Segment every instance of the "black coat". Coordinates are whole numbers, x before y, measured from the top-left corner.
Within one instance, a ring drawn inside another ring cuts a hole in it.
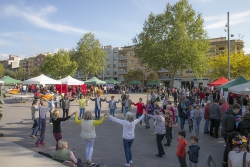
[[[222,133],[225,138],[227,135],[235,130],[235,114],[232,109],[227,110],[223,115],[222,118]]]
[[[243,121],[239,122],[237,129],[240,133],[242,136],[248,137],[248,135],[250,132],[250,120],[241,120]]]

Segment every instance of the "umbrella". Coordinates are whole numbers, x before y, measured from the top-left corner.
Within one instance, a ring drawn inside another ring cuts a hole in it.
[[[13,84],[22,83],[22,81],[18,80],[15,79],[8,76],[6,76],[0,79],[0,80],[4,82],[4,84]]]
[[[112,78],[111,78],[105,81],[107,82],[105,83],[110,84],[120,84],[120,83]]]
[[[153,81],[148,83],[147,85],[163,85],[163,83],[157,80],[155,80]]]
[[[106,82],[98,79],[99,78],[93,77],[88,80],[84,81],[84,83],[91,84],[96,84],[97,86],[97,84],[101,85],[102,84],[106,84]]]
[[[141,83],[139,81],[135,80],[131,81],[127,84],[134,85],[141,85]]]

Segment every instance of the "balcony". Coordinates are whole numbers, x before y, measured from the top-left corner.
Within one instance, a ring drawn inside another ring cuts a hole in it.
[[[127,65],[127,63],[119,63],[119,67],[126,67]]]
[[[121,56],[120,55],[119,60],[127,60],[127,56]]]
[[[160,80],[171,80],[171,78],[167,76],[162,76],[161,75]]]
[[[166,69],[162,69],[157,72],[168,72],[170,71]]]
[[[126,74],[128,72],[125,70],[117,72],[120,74]]]

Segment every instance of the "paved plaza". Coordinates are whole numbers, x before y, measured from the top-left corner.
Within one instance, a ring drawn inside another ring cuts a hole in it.
[[[3,139],[16,143],[16,144],[36,152],[39,151],[54,153],[56,143],[52,131],[52,125],[49,125],[48,118],[47,120],[45,140],[46,145],[42,146],[39,148],[35,146],[36,139],[30,137],[33,122],[31,119],[31,101],[24,103],[18,103],[12,102],[11,98],[5,98],[4,112],[5,114],[3,118],[0,122],[0,131],[4,133],[5,135]],[[153,119],[150,120],[151,128],[149,129],[145,129],[145,123],[141,126],[136,126],[135,133],[135,139],[132,146],[133,160],[132,167],[154,167],[159,166],[178,167],[179,165],[178,161],[175,155],[177,147],[177,139],[179,128],[179,121],[178,123],[178,127],[173,128],[173,139],[170,147],[164,146],[166,155],[161,158],[156,157],[157,151],[156,139],[153,126]],[[122,125],[112,122],[106,117],[103,124],[96,127],[97,138],[95,140],[93,156],[92,161],[96,163],[103,163],[108,167],[123,167],[125,163],[125,159],[122,140]],[[197,166],[204,167],[208,166],[206,160],[207,154],[211,154],[217,166],[221,165],[224,146],[224,141],[212,139],[209,135],[203,135],[204,119],[202,119],[200,126],[200,132],[198,145],[200,146],[199,162]],[[81,138],[80,137],[81,127],[75,123],[74,118],[72,118],[62,124],[62,137],[67,140],[69,144],[69,149],[75,148],[75,156],[85,161],[85,147]],[[130,94],[130,97],[133,102],[138,102],[140,97],[141,97],[145,103],[147,94]],[[80,110],[77,103],[74,101],[71,102],[70,113]],[[116,111],[115,116],[124,120],[124,116],[121,112],[121,104],[118,104],[118,108]],[[103,103],[101,113],[102,114],[109,112],[107,103]],[[94,102],[90,101],[89,105],[86,108],[87,111],[94,111]],[[190,142],[190,136],[195,134],[187,132],[186,140]],[[110,99],[111,94],[101,96]],[[115,94],[115,99],[119,99],[121,95]],[[136,113],[136,107],[133,107],[131,112]],[[185,129],[189,129],[187,123],[185,125]],[[6,164],[1,163],[1,167],[5,167]],[[162,143],[166,143],[165,137]],[[14,154],[13,156],[18,156],[18,154]],[[10,162],[12,159],[10,156],[9,158]],[[62,111],[60,108],[61,115],[62,117]],[[0,155],[1,153],[1,147],[0,149]],[[187,158],[187,163],[188,162],[188,155]]]

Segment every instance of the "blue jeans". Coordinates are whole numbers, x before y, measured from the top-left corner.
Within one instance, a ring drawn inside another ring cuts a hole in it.
[[[180,126],[181,130],[184,130],[184,127],[186,118],[184,117],[180,117]]]
[[[100,119],[100,108],[99,110],[97,105],[95,108],[95,117],[96,119]]]
[[[36,135],[39,128],[39,118],[36,118],[34,121],[34,122],[36,125],[32,133],[32,135]]]
[[[80,108],[80,113],[79,117],[83,117],[85,110],[85,108]]]
[[[201,119],[202,118],[194,118],[194,125],[195,133],[198,134],[199,134],[199,126]]]
[[[125,108],[124,115],[125,117],[126,115],[126,114],[128,111],[128,107],[123,107]]]
[[[115,109],[110,109],[110,116],[111,114],[114,118]]]
[[[132,154],[131,147],[134,140],[135,139],[123,139],[124,150],[125,152],[126,162],[129,163],[132,159]]]
[[[124,112],[125,104],[122,104],[122,112]]]
[[[204,132],[205,133],[209,133],[209,130],[208,130],[210,119],[205,119]]]

